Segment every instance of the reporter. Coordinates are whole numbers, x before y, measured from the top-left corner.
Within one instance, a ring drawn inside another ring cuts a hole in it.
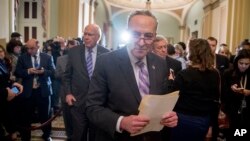
[[[3,122],[5,126],[9,120],[7,120],[8,118],[8,101],[10,101],[12,100],[23,91],[23,86],[17,83],[13,83],[13,85],[10,80],[10,73],[12,68],[10,59],[6,56],[6,52],[3,46],[0,46],[0,112],[2,116],[0,116],[0,123],[2,126]],[[3,128],[4,127],[0,127],[0,140],[4,140],[5,132]],[[19,93],[17,94],[16,94],[11,91],[11,87],[13,86],[15,86],[19,89]]]
[[[238,52],[239,53],[235,56],[233,64],[233,68],[225,71],[224,76],[225,81],[224,82],[224,90],[223,94],[225,101],[225,112],[229,118],[229,125],[230,129],[229,136],[227,139],[228,141],[235,140],[233,136],[236,129],[249,129],[250,127],[250,120],[249,122],[250,114],[250,105],[249,107],[250,101],[250,85],[249,81],[250,77],[250,51],[247,49],[243,49]],[[249,133],[248,133],[246,138],[250,139]]]

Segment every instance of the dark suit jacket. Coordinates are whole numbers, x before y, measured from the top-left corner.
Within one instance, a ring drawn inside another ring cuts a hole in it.
[[[18,58],[15,74],[17,77],[22,78],[22,82],[23,88],[24,86],[23,92],[20,96],[28,98],[29,97],[30,97],[32,92],[34,75],[32,74],[28,74],[28,69],[33,67],[32,64],[32,60],[30,55],[26,53],[25,53]],[[53,62],[53,58],[49,55],[44,53],[40,53],[40,67],[44,69],[44,74],[40,75],[39,76],[38,80],[40,84],[41,92],[43,97],[46,97],[52,95],[51,79],[50,77],[55,74],[54,73],[55,67]]]
[[[96,132],[96,140],[108,141],[117,140],[125,140],[130,141],[131,139],[128,133],[123,132],[122,134],[116,132],[116,127],[117,121],[120,116],[137,115],[138,113],[138,109],[141,99],[134,73],[128,54],[127,49],[123,48],[124,49],[117,50],[101,56],[100,57],[96,65],[96,68],[92,77],[90,87],[86,104],[86,111],[87,115],[91,122],[98,128]],[[165,85],[167,77],[166,70],[166,64],[164,60],[156,55],[151,53],[147,54],[147,63],[149,75],[150,85],[150,94],[163,94],[166,90],[166,85]]]
[[[65,99],[65,94],[66,96],[65,90],[65,86],[61,85],[63,84],[62,81],[63,75],[66,69],[66,65],[68,61],[68,55],[64,55],[57,58],[57,60],[55,73],[55,77],[60,83],[60,90],[59,94],[62,100],[62,102],[66,103],[64,102],[66,102]]]
[[[65,86],[65,94],[73,94],[76,99],[76,100],[74,103],[75,106],[79,106],[85,103],[86,97],[88,91],[90,79],[88,73],[86,64],[85,53],[85,49],[84,45],[79,45],[79,46],[72,48],[69,50],[68,55],[69,58],[67,64],[66,65],[66,69],[64,73],[63,80],[63,86]],[[103,47],[98,45],[97,48],[97,56],[98,56],[104,53],[109,52],[109,50]],[[98,60],[98,57],[95,59]]]
[[[166,60],[168,69],[171,69],[170,68],[174,70],[175,76],[180,70],[181,72],[182,68],[181,62],[168,56],[166,56]],[[166,70],[168,71],[170,70]]]
[[[6,106],[7,102],[8,92],[6,88],[8,87],[12,87],[11,86],[9,82],[10,75],[9,71],[8,73],[4,73],[6,72],[0,67],[0,113],[3,113],[4,110],[7,110],[7,104]],[[1,122],[1,118],[0,116],[0,120]]]
[[[216,68],[220,71],[221,75],[223,74],[225,70],[229,68],[229,59],[226,57],[222,55],[218,54],[216,54]]]

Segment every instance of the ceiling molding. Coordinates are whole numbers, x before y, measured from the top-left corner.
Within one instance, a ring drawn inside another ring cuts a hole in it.
[[[150,0],[151,4],[151,9],[171,9],[171,10],[175,9],[179,9],[184,7],[194,1],[196,0]],[[104,0],[107,1],[111,5],[122,8],[137,9],[146,9],[146,0]]]

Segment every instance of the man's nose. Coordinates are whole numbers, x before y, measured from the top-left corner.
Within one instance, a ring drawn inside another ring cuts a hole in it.
[[[137,42],[138,44],[138,45],[142,46],[146,43],[145,42],[144,38],[140,37]]]

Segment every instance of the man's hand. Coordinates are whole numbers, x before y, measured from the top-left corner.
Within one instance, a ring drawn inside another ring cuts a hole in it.
[[[44,74],[44,68],[39,69],[33,68],[29,68],[28,71],[29,74],[35,74],[39,75],[40,74]]]
[[[71,106],[74,104],[72,103],[76,101],[75,97],[71,94],[67,94],[66,99],[66,103],[70,106]]]
[[[36,69],[35,74],[44,74],[44,68],[40,68],[42,69]]]
[[[36,74],[36,69],[34,68],[29,68],[28,70],[28,74]]]
[[[177,126],[178,121],[178,117],[176,113],[177,112],[172,112],[174,111],[166,113],[165,113],[162,118],[161,123],[163,125],[169,127],[173,127]]]
[[[149,123],[150,119],[148,117],[144,116],[134,115],[130,115],[132,116],[123,117],[123,120],[122,118],[120,126],[121,130],[126,130],[128,132],[133,134],[139,132],[141,130]]]

